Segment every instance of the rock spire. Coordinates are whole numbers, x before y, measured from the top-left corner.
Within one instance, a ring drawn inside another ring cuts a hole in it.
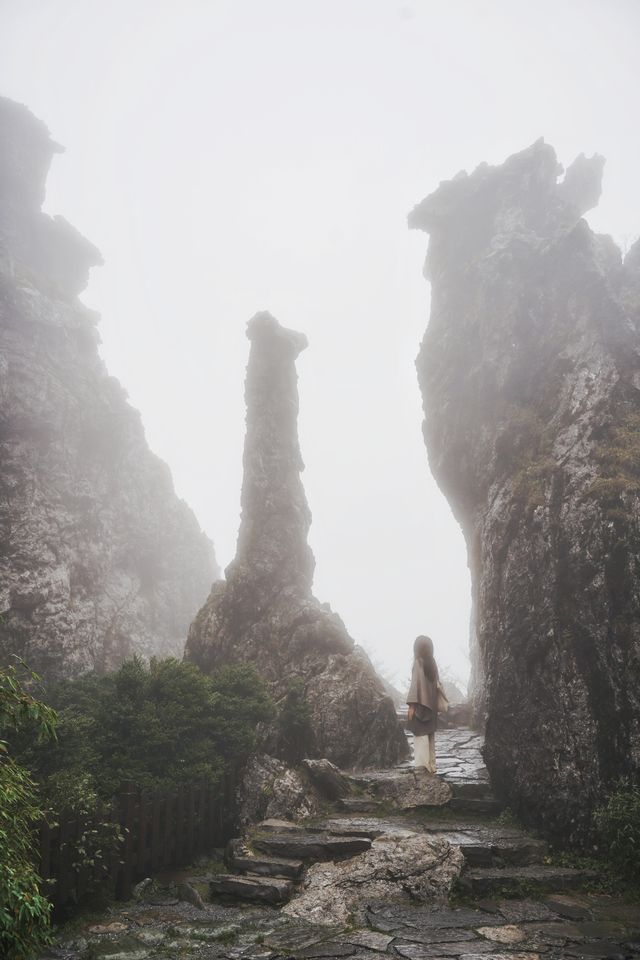
[[[258,313],[248,324],[247,336],[251,342],[245,389],[247,409],[241,520],[236,557],[226,570],[227,580],[216,584],[190,629],[185,656],[209,671],[225,663],[251,662],[272,684],[277,698],[284,698],[294,684],[301,692],[309,720],[304,755],[326,757],[341,766],[372,766],[393,763],[406,754],[406,741],[396,718],[394,706],[364,651],[353,643],[339,617],[312,596],[313,556],[306,540],[311,518],[300,476],[303,467],[297,435],[298,400],[295,359],[307,344],[304,335],[283,328],[269,313]]]

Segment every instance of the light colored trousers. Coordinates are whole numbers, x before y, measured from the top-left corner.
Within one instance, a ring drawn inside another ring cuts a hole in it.
[[[425,767],[432,773],[436,772],[435,735],[414,736],[414,761],[415,767]]]

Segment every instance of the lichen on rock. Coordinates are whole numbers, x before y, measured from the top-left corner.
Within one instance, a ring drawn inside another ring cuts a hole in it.
[[[184,655],[207,671],[226,663],[251,662],[270,682],[277,700],[284,700],[292,684],[298,684],[307,720],[301,757],[326,757],[340,767],[386,766],[407,755],[407,745],[392,703],[365,652],[353,642],[340,618],[312,595],[314,560],[307,538],[311,517],[300,476],[303,466],[297,434],[298,397],[295,359],[307,343],[304,335],[284,328],[268,313],[257,314],[247,325],[251,345],[245,388],[247,411],[241,520],[236,557],[226,570],[226,581],[215,584],[210,596],[191,626]],[[277,738],[270,740],[270,752],[284,752]]]
[[[579,157],[563,176],[552,147],[540,140],[495,168],[486,164],[443,183],[411,212],[410,225],[431,234],[425,272],[432,285],[431,318],[416,362],[425,411],[424,432],[431,468],[465,534],[472,580],[473,622],[472,651],[476,719],[486,723],[486,760],[494,785],[510,807],[564,839],[584,828],[602,791],[620,776],[640,771],[640,336],[639,243],[623,259],[610,238],[595,234],[582,217],[599,199],[603,159]]]

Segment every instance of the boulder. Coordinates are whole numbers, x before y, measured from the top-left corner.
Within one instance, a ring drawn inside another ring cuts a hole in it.
[[[424,807],[437,807],[449,804],[453,795],[451,787],[444,780],[422,767],[414,768],[401,768],[350,775],[350,780],[357,788],[364,790],[374,798],[392,803],[394,807],[407,811]]]
[[[267,755],[259,755],[253,757],[248,761],[237,789],[238,816],[240,824],[244,827],[265,819],[292,820],[303,820],[318,813],[321,808],[318,799],[312,788],[293,770],[281,761]]]
[[[431,839],[420,832],[402,836],[382,836],[374,840],[369,851],[343,862],[316,863],[309,868],[302,884],[301,891],[283,910],[287,915],[318,924],[346,924],[354,917],[359,918],[368,901],[402,897],[423,903],[446,899],[462,869],[464,859],[459,849],[444,841]]]
[[[348,779],[336,766],[326,759],[303,759],[302,765],[308,773],[315,787],[322,796],[332,801],[344,798],[350,793],[352,788]]]

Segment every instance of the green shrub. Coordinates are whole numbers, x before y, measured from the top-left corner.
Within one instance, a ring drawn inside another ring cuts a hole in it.
[[[51,905],[40,893],[40,879],[34,865],[35,855],[32,838],[33,827],[42,817],[35,786],[27,770],[10,755],[7,740],[0,741],[0,955],[7,960],[28,960],[48,941]],[[49,740],[55,736],[56,717],[53,711],[31,695],[24,685],[38,680],[22,664],[20,668],[13,666],[0,670],[0,731],[3,737],[21,728],[26,736]]]
[[[117,672],[100,677],[92,673],[74,681],[63,681],[50,689],[50,698],[59,713],[58,741],[53,749],[44,750],[26,742],[22,756],[41,785],[47,802],[55,811],[70,803],[79,809],[93,797],[110,800],[123,781],[133,781],[146,790],[167,790],[193,781],[217,782],[229,764],[241,761],[254,748],[256,724],[271,717],[272,706],[264,683],[251,667],[226,667],[210,678],[193,664],[172,659],[152,660],[148,667],[136,658],[124,663]],[[79,788],[69,794],[68,787],[75,781]]]
[[[640,882],[640,785],[624,778],[611,793],[603,804],[595,810],[593,818],[594,841],[600,855],[606,857],[617,872],[628,881]]]

